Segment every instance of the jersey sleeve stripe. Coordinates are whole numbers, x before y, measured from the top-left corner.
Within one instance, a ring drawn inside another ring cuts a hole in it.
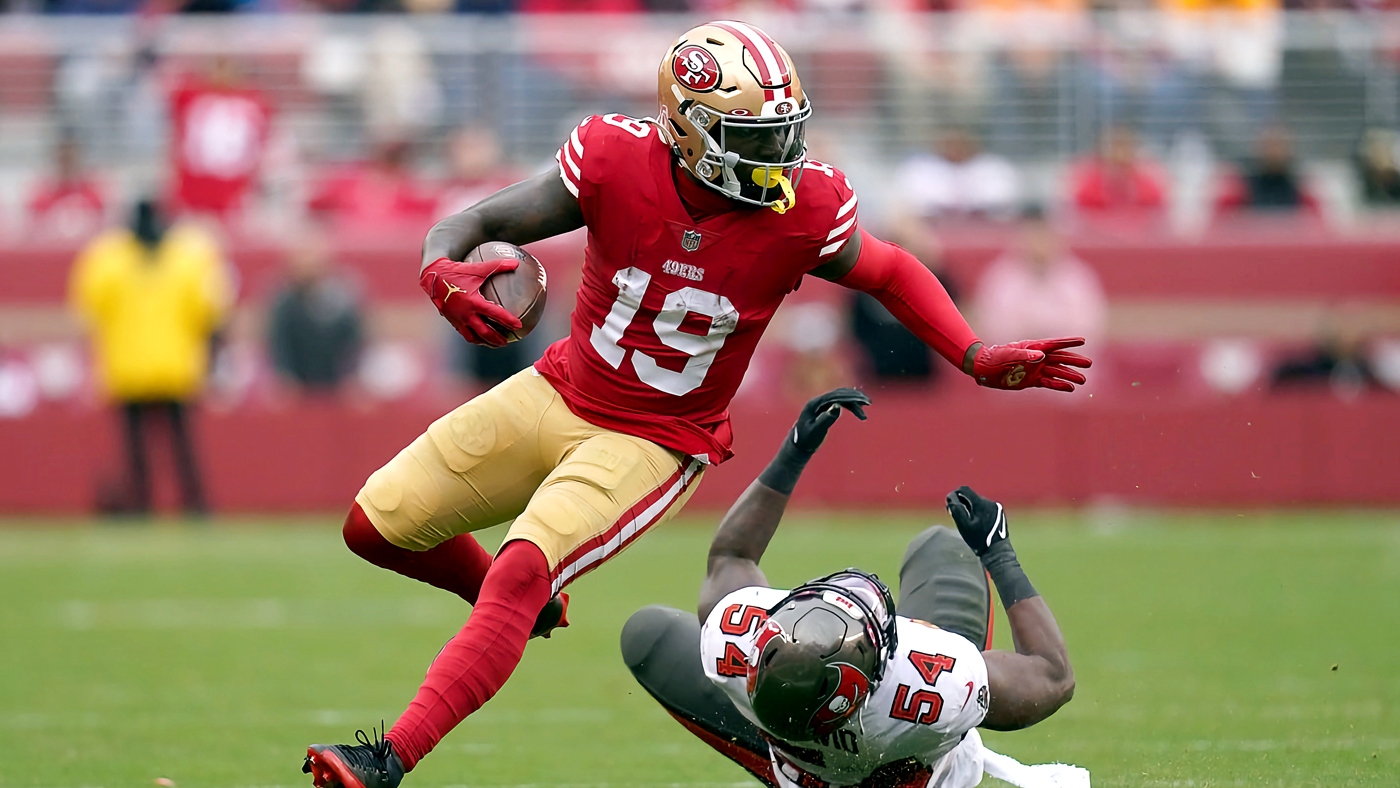
[[[826,239],[829,241],[841,235],[851,228],[857,217],[853,215],[845,222],[834,229],[830,232]]]
[[[575,127],[571,133],[570,138],[570,142],[577,157],[581,160],[583,155],[583,147],[579,137],[578,127]]]
[[[846,203],[841,206],[834,218],[839,219],[854,208],[857,203],[857,196],[853,195]]]
[[[561,150],[562,159],[572,173],[576,181],[581,180],[582,177],[580,164],[575,162],[575,157],[569,147],[565,145]]]
[[[819,251],[819,257],[831,254],[841,249],[849,239],[848,237],[836,241],[823,247]]]
[[[568,168],[574,165],[570,162],[566,163],[563,153],[563,148],[556,155],[556,159],[559,163],[559,170],[561,179],[569,192],[575,197],[579,197],[579,189],[576,183],[571,179]]]

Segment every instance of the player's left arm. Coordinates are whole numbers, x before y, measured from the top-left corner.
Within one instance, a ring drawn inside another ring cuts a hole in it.
[[[718,602],[733,591],[750,586],[767,586],[767,579],[758,564],[778,526],[791,493],[803,470],[844,408],[864,420],[864,407],[871,403],[863,392],[841,387],[812,399],[806,405],[771,462],[724,516],[712,542],[707,561],[707,573],[702,585],[697,613],[703,623]]]
[[[898,245],[878,239],[859,228],[830,261],[810,272],[814,275],[873,296],[913,333],[982,386],[1017,390],[1039,386],[1072,393],[1075,385],[1087,382],[1085,376],[1075,368],[1089,368],[1091,360],[1068,349],[1084,345],[1082,338],[1019,341],[1003,345],[987,345],[980,341],[938,280],[918,259]]]
[[[1046,719],[1072,698],[1076,682],[1063,635],[1045,600],[1038,594],[1021,567],[1010,541],[1004,507],[964,486],[947,495],[947,508],[966,544],[978,557],[1001,597],[1012,633],[1015,652],[990,650],[983,653],[991,699],[981,726],[995,730],[1015,730],[1028,727]]]

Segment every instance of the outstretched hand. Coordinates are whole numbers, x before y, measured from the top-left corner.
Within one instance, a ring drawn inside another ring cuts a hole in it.
[[[964,541],[979,558],[998,543],[1009,539],[1004,509],[1001,504],[978,494],[969,487],[964,485],[946,495],[946,507]]]
[[[512,271],[518,267],[518,261],[512,258],[499,258],[481,262],[466,263],[440,258],[423,270],[420,276],[420,285],[430,298],[442,316],[470,343],[499,348],[509,341],[499,332],[498,325],[513,330],[521,329],[522,323],[516,316],[500,305],[487,299],[480,291],[485,280],[496,273]]]
[[[982,346],[974,356],[971,373],[979,385],[991,388],[1014,390],[1036,387],[1041,387],[1068,392],[1087,382],[1086,376],[1077,369],[1088,369],[1093,362],[1087,357],[1067,351],[1084,345],[1084,338],[1072,337],[1046,340],[1026,340],[1000,345]]]
[[[791,433],[791,441],[799,449],[808,454],[814,453],[824,440],[831,425],[835,423],[844,407],[861,420],[867,419],[863,408],[872,402],[864,392],[851,388],[838,388],[809,400],[804,407]]]

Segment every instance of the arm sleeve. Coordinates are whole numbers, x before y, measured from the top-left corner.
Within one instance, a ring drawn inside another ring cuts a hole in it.
[[[937,278],[914,256],[897,245],[880,240],[861,229],[862,245],[856,264],[837,284],[871,294],[915,335],[955,366],[962,369],[967,351],[978,339]]]

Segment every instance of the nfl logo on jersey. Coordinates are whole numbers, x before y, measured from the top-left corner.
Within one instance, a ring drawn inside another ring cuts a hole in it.
[[[681,244],[683,249],[688,252],[692,252],[697,250],[701,241],[701,233],[695,230],[685,230],[682,237]]]

